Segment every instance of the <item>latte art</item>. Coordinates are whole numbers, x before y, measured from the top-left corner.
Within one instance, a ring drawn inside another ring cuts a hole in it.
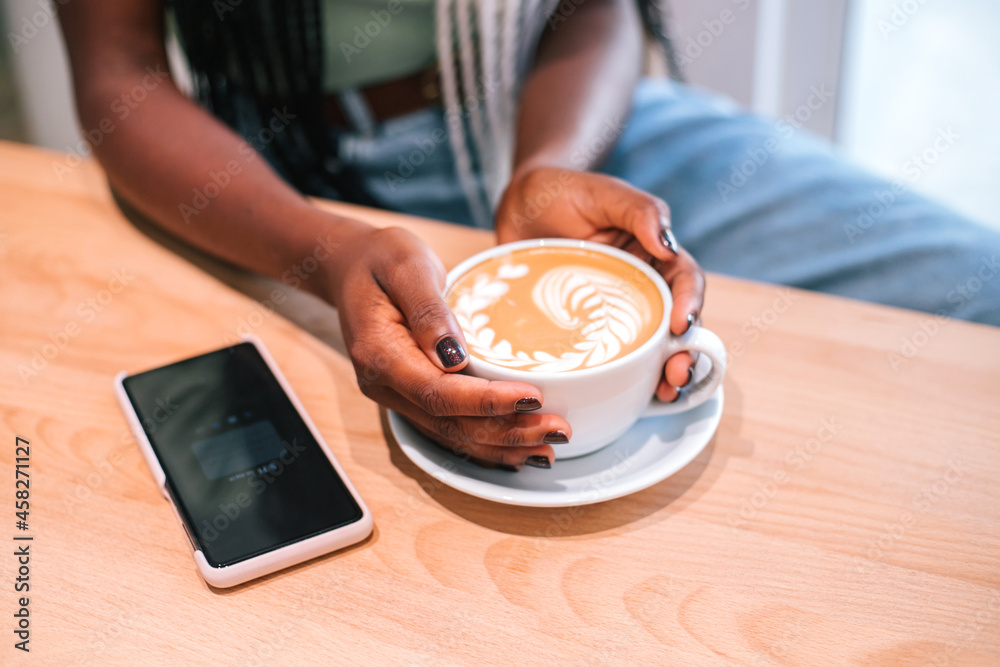
[[[552,247],[525,249],[484,261],[457,279],[446,295],[473,355],[498,366],[541,372],[559,372],[589,368],[610,362],[635,350],[653,335],[663,318],[663,301],[655,284],[639,270],[623,261],[596,251],[577,248]]]

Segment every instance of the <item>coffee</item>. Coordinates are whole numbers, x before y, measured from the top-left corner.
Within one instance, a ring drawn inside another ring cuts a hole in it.
[[[570,247],[534,247],[520,249],[485,260],[457,278],[446,292],[446,299],[463,331],[471,354],[487,362],[507,368],[540,372],[563,372],[595,367],[622,357],[637,349],[653,336],[663,320],[663,297],[655,283],[639,269],[622,260],[594,250]]]

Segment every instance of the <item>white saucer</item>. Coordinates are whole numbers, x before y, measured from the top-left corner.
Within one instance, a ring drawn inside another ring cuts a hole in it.
[[[724,395],[721,385],[713,397],[697,408],[681,414],[641,419],[623,436],[605,448],[583,457],[555,461],[552,469],[546,470],[525,466],[518,472],[482,468],[447,451],[428,440],[397,413],[387,411],[387,423],[405,455],[425,472],[447,485],[471,495],[505,504],[540,507],[560,507],[590,504],[617,498],[642,490],[672,475],[690,462],[707,446],[718,427],[722,412]]]

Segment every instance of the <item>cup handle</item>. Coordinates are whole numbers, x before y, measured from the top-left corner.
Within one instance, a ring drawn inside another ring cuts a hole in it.
[[[699,406],[712,396],[723,380],[727,363],[727,357],[725,346],[716,334],[702,327],[692,326],[686,333],[679,336],[668,335],[665,344],[664,362],[674,354],[681,351],[696,351],[705,355],[711,360],[711,367],[708,373],[701,378],[694,378],[691,385],[683,391],[679,399],[671,403],[660,402],[654,398],[652,402],[643,413],[641,417],[668,415],[683,412]]]

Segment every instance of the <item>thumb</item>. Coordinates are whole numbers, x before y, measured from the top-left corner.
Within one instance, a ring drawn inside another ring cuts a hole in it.
[[[633,235],[650,255],[662,261],[674,261],[681,250],[671,230],[671,212],[666,202],[623,181],[589,173],[588,211],[584,214],[591,219],[593,226],[599,229],[621,229]]]
[[[461,329],[443,297],[444,269],[439,260],[435,257],[418,260],[424,270],[407,271],[408,278],[403,285],[393,281],[382,285],[384,290],[401,312],[414,339],[430,361],[444,372],[455,372],[461,370],[467,365],[467,348]]]
[[[513,197],[505,196],[497,210],[496,219],[494,224],[498,244],[503,244],[538,236],[540,231],[538,221],[527,218],[519,212],[516,204],[512,203]]]
[[[614,225],[625,229],[633,235],[650,255],[663,261],[673,261],[679,256],[680,248],[672,232],[670,209],[664,200],[636,189],[632,194],[632,201],[627,204],[619,223]]]

